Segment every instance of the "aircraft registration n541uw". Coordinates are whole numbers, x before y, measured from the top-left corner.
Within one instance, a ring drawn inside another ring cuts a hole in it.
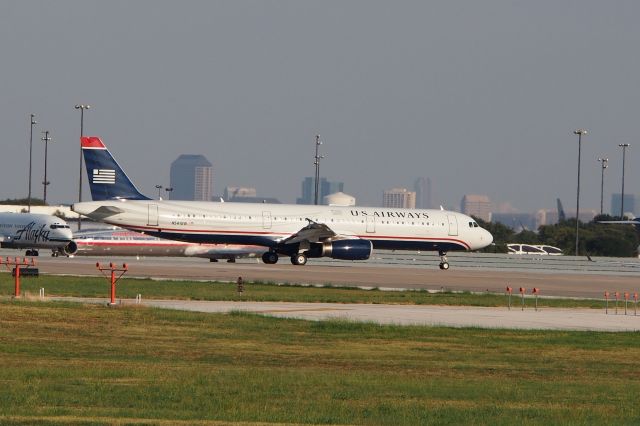
[[[476,250],[491,244],[493,237],[489,232],[478,226],[474,219],[461,213],[440,210],[304,205],[232,203],[162,200],[152,200],[138,191],[98,137],[82,137],[81,142],[93,201],[73,204],[72,210],[95,220],[166,239],[203,243],[249,244],[268,247],[261,259],[268,264],[276,264],[280,255],[289,256],[293,265],[304,265],[308,258],[321,257],[348,260],[367,260],[375,249],[438,251],[441,257],[440,269],[449,269],[446,252],[457,250]]]
[[[35,256],[39,254],[37,249],[51,249],[54,257],[60,254],[70,255],[76,252],[77,246],[72,237],[72,231],[65,221],[55,216],[45,214],[5,212],[0,214],[0,246],[3,248],[26,249],[26,256]]]

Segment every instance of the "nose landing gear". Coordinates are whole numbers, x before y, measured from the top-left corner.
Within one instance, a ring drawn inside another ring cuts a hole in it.
[[[447,270],[449,269],[449,265],[447,257],[445,251],[439,251],[439,253],[441,260],[439,267],[442,270]]]

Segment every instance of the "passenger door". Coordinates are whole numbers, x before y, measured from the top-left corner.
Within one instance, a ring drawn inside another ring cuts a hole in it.
[[[271,229],[272,224],[272,220],[270,211],[264,211],[262,212],[263,224],[263,229]]]
[[[449,230],[448,235],[451,236],[457,236],[458,234],[458,226],[457,219],[455,215],[447,215]]]
[[[148,207],[148,218],[147,225],[152,226],[158,226],[158,205],[156,204],[149,204]]]
[[[375,233],[375,217],[371,216],[367,216],[366,219],[366,232],[369,233]]]

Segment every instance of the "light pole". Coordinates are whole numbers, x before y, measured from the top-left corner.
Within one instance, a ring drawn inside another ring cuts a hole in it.
[[[621,221],[624,217],[624,196],[625,174],[625,162],[626,148],[630,147],[630,144],[626,143],[624,144],[619,144],[618,146],[622,148],[623,153],[622,164],[622,178],[621,199],[621,204],[620,213]]]
[[[47,195],[47,187],[50,183],[47,179],[47,174],[48,144],[51,139],[49,136],[49,131],[47,130],[48,131],[43,131],[44,136],[40,139],[45,142],[45,147],[44,170],[44,177],[43,186],[44,188],[43,193],[44,191],[43,200],[45,205],[46,205]]]
[[[161,185],[155,185],[155,187],[158,191],[158,199],[161,199],[161,189],[164,187]]]
[[[32,113],[30,116],[30,132],[29,155],[29,176],[28,185],[29,183],[28,190],[28,212],[32,211],[31,210],[32,183],[32,151],[33,129],[34,125],[38,123],[34,119],[36,115]]]
[[[320,160],[325,157],[319,155],[319,147],[322,143],[319,135],[316,136],[315,151],[315,159],[314,163],[315,167],[315,186],[314,205],[318,205],[319,186],[320,172]]]
[[[165,190],[167,193],[167,198],[170,199],[170,195],[173,190],[173,188],[171,187],[166,187]]]
[[[587,131],[583,129],[579,129],[572,132],[578,136],[578,161],[577,184],[577,192],[576,215],[576,234],[575,251],[575,255],[578,256],[579,254],[579,212],[580,190],[580,178],[581,156],[581,140],[582,136],[587,134]]]
[[[82,147],[80,147],[79,175],[79,189],[78,202],[82,202],[82,170],[83,160]],[[83,138],[83,124],[84,110],[90,108],[90,105],[78,104],[75,105],[75,109],[79,109],[81,111],[80,130],[80,137]],[[81,215],[78,215],[78,230],[81,231]]]
[[[604,214],[603,213],[603,198],[604,178],[604,172],[605,170],[608,166],[608,159],[606,158],[598,158],[598,160],[601,164],[601,196],[600,211],[600,215]]]

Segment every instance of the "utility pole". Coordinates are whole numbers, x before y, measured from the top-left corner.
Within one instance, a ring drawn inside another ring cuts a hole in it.
[[[319,146],[323,144],[320,140],[320,135],[317,135],[315,145],[315,159],[314,163],[315,167],[315,188],[314,205],[318,205],[319,188],[320,172],[320,160],[325,157],[319,155]]]
[[[601,164],[601,196],[600,211],[600,215],[604,214],[603,213],[603,198],[604,178],[604,172],[605,170],[608,166],[608,159],[606,158],[598,158],[598,160]]]
[[[578,174],[577,172],[578,179],[577,184],[576,223],[576,232],[575,251],[575,255],[578,256],[579,254],[579,212],[580,190],[580,177],[581,155],[581,137],[587,134],[587,131],[583,129],[579,129],[572,132],[578,136]]]
[[[30,131],[29,154],[29,169],[28,192],[28,212],[31,212],[31,208],[32,186],[32,151],[33,129],[34,125],[38,123],[34,119],[36,115],[32,113],[30,116]]]
[[[79,189],[78,202],[82,202],[82,172],[83,158],[82,147],[80,147],[79,176]],[[80,137],[83,138],[83,122],[84,110],[90,108],[90,105],[78,104],[75,105],[75,109],[79,109],[81,111],[80,130]],[[82,230],[81,229],[81,221],[82,216],[78,214],[78,231]]]
[[[49,130],[41,132],[45,135],[40,139],[45,142],[45,148],[44,171],[44,179],[43,183],[44,191],[43,197],[44,203],[46,206],[47,194],[47,186],[51,183],[47,179],[47,174],[48,152],[48,144],[51,139],[49,136]]]
[[[626,148],[630,147],[630,144],[626,143],[624,144],[619,144],[618,146],[622,148],[623,152],[622,167],[622,179],[621,198],[621,202],[620,215],[622,221],[624,218],[624,197],[625,175],[625,162]]]

